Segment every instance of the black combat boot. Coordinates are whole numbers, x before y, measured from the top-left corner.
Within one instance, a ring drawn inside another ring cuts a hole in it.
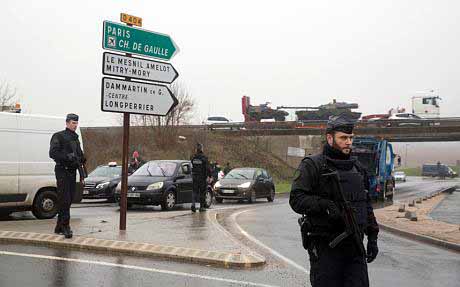
[[[54,231],[55,234],[63,234],[63,227],[62,222],[58,217],[57,221]]]
[[[202,212],[206,211],[206,209],[205,208],[200,206],[199,211]]]
[[[73,233],[71,229],[69,224],[67,223],[68,224],[64,224],[62,228],[63,230],[63,234],[65,238],[69,239],[73,237]]]
[[[196,212],[196,208],[195,205],[192,205],[191,207],[191,211],[195,213]]]

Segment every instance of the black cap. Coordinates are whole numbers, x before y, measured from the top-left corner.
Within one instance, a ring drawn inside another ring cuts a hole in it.
[[[354,123],[355,125],[356,120],[354,120],[349,117],[345,114],[339,114],[341,115],[334,116],[330,116],[328,121],[327,124],[327,128],[326,132],[328,133],[334,131],[338,131],[343,132],[349,134],[353,133]]]
[[[79,116],[75,114],[71,113],[69,114],[67,114],[66,118],[66,122],[73,121],[77,121],[79,120]]]

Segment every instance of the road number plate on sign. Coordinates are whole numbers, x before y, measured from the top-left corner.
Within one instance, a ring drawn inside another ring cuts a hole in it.
[[[140,197],[140,193],[129,193],[128,192],[127,197],[131,197],[138,198]]]

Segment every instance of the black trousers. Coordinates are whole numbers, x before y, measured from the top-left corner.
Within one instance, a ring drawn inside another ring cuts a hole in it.
[[[64,224],[68,224],[70,219],[70,209],[74,194],[76,190],[76,170],[70,169],[66,169],[62,167],[57,166],[55,169],[55,173],[57,182],[58,206],[58,221]]]
[[[206,182],[206,178],[202,178],[194,177],[193,179],[193,183],[192,202],[193,207],[198,200],[199,200],[200,204],[200,207],[205,207],[205,202]]]
[[[359,254],[358,248],[354,246],[350,240],[346,239],[334,248],[330,248],[326,241],[314,244],[312,246],[308,251],[310,259],[310,263],[311,267],[310,272],[310,280],[312,287],[368,287],[369,285],[367,263],[364,256]]]

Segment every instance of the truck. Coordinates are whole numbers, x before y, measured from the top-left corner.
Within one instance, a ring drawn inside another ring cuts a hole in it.
[[[15,211],[31,211],[37,219],[51,219],[58,213],[56,180],[54,172],[55,163],[49,156],[50,141],[52,134],[65,128],[65,118],[40,115],[34,115],[18,113],[0,112],[0,146],[1,150],[0,157],[0,216],[6,216]],[[81,201],[82,185],[77,183],[77,189],[73,202]]]
[[[429,93],[418,92],[417,95],[411,98],[412,104],[412,113],[419,116],[423,118],[440,118],[440,102],[441,98],[434,94],[434,90]]]
[[[353,143],[352,152],[351,156],[359,161],[366,170],[369,176],[369,194],[372,200],[379,201],[393,200],[393,196],[395,187],[395,181],[393,173],[394,169],[394,163],[395,155],[393,151],[393,147],[391,143],[384,139],[380,139],[373,137],[355,137]]]

